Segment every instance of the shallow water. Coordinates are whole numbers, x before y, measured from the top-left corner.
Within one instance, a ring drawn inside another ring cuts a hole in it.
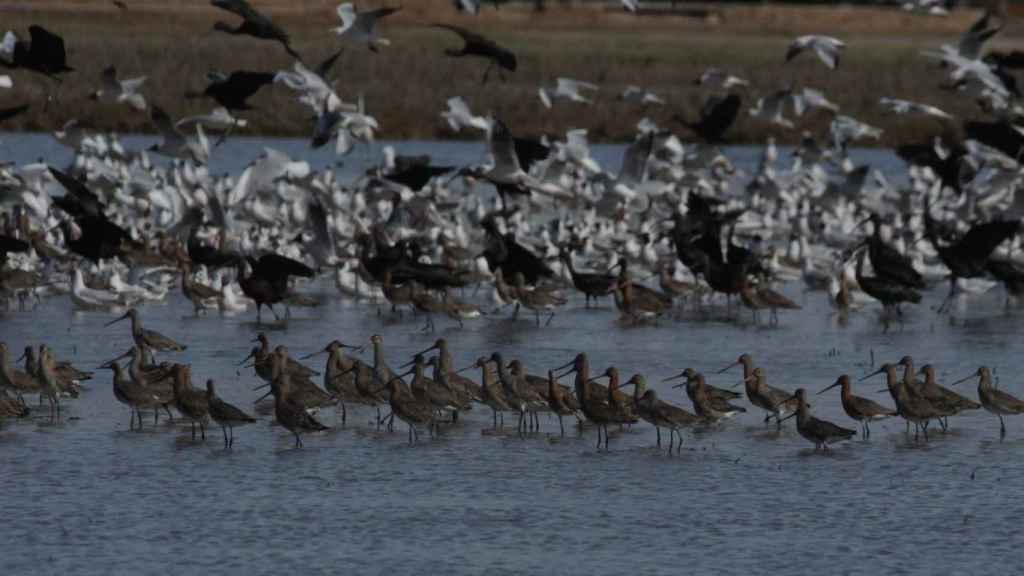
[[[191,442],[187,427],[165,424],[130,433],[127,409],[113,400],[109,374],[102,373],[77,400],[65,400],[63,421],[52,426],[44,416],[0,425],[0,483],[5,489],[0,555],[7,574],[277,573],[288,569],[309,573],[589,574],[912,573],[995,573],[1020,566],[1024,555],[1014,544],[1020,509],[1024,423],[1010,417],[1008,440],[999,442],[997,419],[981,412],[954,418],[952,432],[916,444],[904,436],[901,421],[875,424],[871,442],[853,441],[836,447],[832,456],[816,455],[788,421],[780,435],[762,424],[756,409],[713,429],[687,433],[683,454],[671,457],[655,448],[655,431],[644,423],[612,438],[610,453],[596,452],[594,431],[559,439],[557,421],[542,417],[542,432],[527,438],[490,433],[490,410],[478,407],[437,439],[408,446],[404,426],[392,434],[374,432],[371,410],[354,408],[344,429],[333,411],[320,412],[333,431],[305,437],[305,449],[292,450],[292,437],[266,417],[238,431],[234,450],[223,451],[219,429],[211,428],[206,442]],[[594,373],[613,363],[625,377],[641,371],[663,398],[688,406],[684,393],[659,382],[689,365],[707,373],[711,384],[728,385],[739,381],[739,370],[720,376],[711,373],[748,351],[776,387],[820,390],[845,372],[859,378],[871,362],[895,361],[905,353],[936,365],[941,383],[966,375],[982,363],[993,367],[1007,391],[1024,395],[1011,366],[1021,353],[1022,313],[1004,313],[1001,292],[973,298],[954,323],[931,312],[943,290],[936,287],[922,305],[909,310],[905,325],[884,332],[872,308],[839,325],[820,292],[802,296],[796,283],[783,289],[805,309],[783,315],[779,328],[753,328],[744,310],[738,324],[693,316],[642,327],[621,326],[610,301],[591,311],[576,296],[547,328],[536,328],[528,314],[513,322],[504,312],[459,327],[440,319],[436,335],[419,332],[423,320],[376,315],[376,305],[343,301],[325,278],[305,290],[325,296],[318,312],[298,311],[286,327],[269,331],[271,343],[288,345],[295,357],[320,349],[332,338],[363,344],[372,333],[383,334],[388,362],[395,368],[441,335],[449,340],[458,367],[495,350],[520,359],[539,375],[586,350]],[[195,385],[213,377],[223,398],[251,410],[257,377],[235,367],[253,345],[255,315],[190,317],[191,307],[176,292],[168,302],[141,309],[144,324],[190,345],[186,352],[160,358],[192,364]],[[109,314],[74,312],[67,297],[56,297],[32,311],[0,314],[0,338],[16,350],[45,340],[59,357],[88,369],[122,352],[132,343],[126,323],[103,329]],[[213,172],[238,171],[264,143],[308,159],[316,168],[334,162],[328,151],[309,154],[305,141],[237,139],[214,154]],[[0,156],[22,163],[43,157],[58,165],[70,159],[69,152],[39,135],[0,136]],[[479,154],[480,144],[413,142],[399,145],[399,153],[433,153],[438,163],[463,163]],[[850,427],[835,391],[811,399],[814,414]],[[902,166],[886,152],[857,151],[895,179]],[[879,377],[856,390],[891,405]],[[594,153],[607,166],[617,166],[621,147],[601,146]],[[731,150],[740,167],[753,168],[757,149]],[[363,165],[357,154],[341,170],[353,175]]]
[[[491,425],[489,410],[477,408],[439,438],[408,446],[404,426],[390,434],[374,432],[370,409],[353,408],[346,428],[306,437],[303,450],[292,450],[292,437],[265,418],[238,431],[234,450],[225,452],[215,427],[205,443],[190,441],[187,428],[164,424],[129,433],[127,409],[112,399],[109,375],[101,374],[77,400],[65,400],[65,418],[54,426],[41,417],[5,424],[0,433],[5,526],[0,551],[10,573],[143,573],[271,573],[290,565],[310,573],[677,573],[689,566],[695,573],[834,572],[851,574],[993,572],[1019,565],[1024,555],[1013,543],[1019,518],[1024,428],[1010,417],[1008,440],[999,443],[997,420],[982,412],[954,418],[951,433],[915,445],[903,435],[902,422],[875,424],[871,441],[840,444],[831,456],[816,455],[788,421],[780,435],[762,425],[757,409],[713,429],[687,434],[683,454],[671,457],[655,448],[655,432],[645,423],[612,438],[610,453],[596,453],[594,431],[557,438],[557,421],[542,418],[543,432],[525,439],[482,432]],[[298,312],[285,329],[269,331],[272,344],[287,344],[295,357],[316,350],[333,338],[362,343],[373,333],[383,334],[390,365],[396,366],[441,335],[448,338],[459,367],[498,348],[539,374],[587,350],[594,372],[614,363],[625,376],[640,370],[666,399],[686,404],[685,395],[659,380],[692,365],[720,386],[738,382],[738,373],[709,374],[748,351],[778,387],[820,390],[841,373],[865,374],[872,350],[878,362],[907,354],[936,365],[943,383],[987,363],[1006,375],[1020,353],[1021,315],[1004,315],[1000,294],[975,297],[953,325],[923,307],[910,311],[904,328],[883,333],[875,312],[865,311],[839,326],[820,293],[805,296],[804,310],[784,315],[778,329],[692,318],[643,327],[622,327],[608,301],[601,310],[586,310],[578,297],[546,328],[498,314],[467,324],[464,330],[442,319],[435,335],[420,333],[421,319],[378,317],[372,304],[351,304],[334,297],[334,287],[325,281],[310,288],[328,296],[317,315]],[[250,409],[257,379],[249,370],[235,371],[256,332],[251,313],[234,318],[184,316],[191,308],[176,294],[168,303],[143,308],[144,325],[189,343],[187,352],[162,358],[192,363],[195,384],[212,377],[227,400]],[[3,338],[14,348],[46,340],[60,357],[90,368],[130,346],[128,325],[103,326],[109,315],[72,312],[68,299],[55,297],[34,311],[3,316]],[[837,392],[811,398],[814,414],[853,427],[841,411]],[[887,402],[880,378],[859,386],[859,393]],[[1024,392],[1013,376],[1000,384],[1013,393]],[[341,423],[331,410],[320,415],[332,426]],[[800,300],[795,284],[785,290]]]

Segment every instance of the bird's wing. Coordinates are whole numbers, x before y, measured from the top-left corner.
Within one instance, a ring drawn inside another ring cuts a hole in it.
[[[342,20],[342,25],[339,30],[343,32],[351,28],[354,23],[355,23],[357,16],[354,5],[350,3],[343,3],[338,6],[336,10],[338,17]]]
[[[65,65],[66,57],[64,42],[61,37],[54,34],[37,25],[33,25],[29,27],[30,39],[30,53],[42,60],[47,60],[61,68]]]
[[[989,255],[998,245],[1018,232],[1020,228],[1020,222],[1015,220],[994,221],[973,226],[965,235],[959,244],[966,247],[972,253]]]
[[[108,89],[112,89],[117,90],[119,87],[117,80],[116,68],[111,65],[104,69],[101,74],[101,80],[104,86]]]
[[[328,57],[317,66],[315,70],[316,74],[325,78],[343,51],[341,47],[338,50]]]
[[[229,84],[240,92],[250,96],[264,86],[273,83],[275,78],[274,73],[239,70],[231,73],[227,80]]]
[[[274,277],[293,275],[292,276],[314,277],[315,271],[302,263],[287,257],[272,253],[261,256],[255,267],[255,273],[261,276]]]
[[[484,37],[478,34],[461,27],[453,25],[440,23],[436,23],[431,26],[438,28],[447,29],[457,34],[468,44],[473,43],[488,44],[491,42]]]
[[[375,21],[390,15],[402,9],[400,6],[398,7],[386,7],[362,13],[362,15],[369,19],[372,22],[376,22]]]

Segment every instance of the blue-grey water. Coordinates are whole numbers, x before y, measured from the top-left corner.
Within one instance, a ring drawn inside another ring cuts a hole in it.
[[[192,442],[185,426],[147,423],[142,433],[128,431],[128,409],[113,399],[109,374],[100,372],[78,399],[64,401],[64,419],[53,425],[41,414],[28,420],[3,422],[0,428],[0,485],[3,491],[0,554],[4,574],[435,574],[789,574],[995,574],[1016,572],[1024,561],[1019,545],[1024,447],[1024,421],[1008,417],[1009,435],[1000,442],[996,418],[981,411],[953,418],[951,432],[917,444],[903,434],[903,422],[875,423],[871,440],[838,444],[830,457],[815,453],[788,421],[780,434],[763,424],[756,408],[715,428],[685,433],[685,450],[673,457],[655,448],[655,429],[642,423],[612,438],[610,452],[596,452],[594,430],[559,438],[557,421],[542,416],[542,433],[525,438],[490,433],[491,413],[480,406],[438,437],[409,447],[403,425],[392,434],[375,432],[370,409],[353,408],[345,428],[331,409],[319,414],[334,430],[305,437],[305,449],[292,450],[292,437],[267,417],[236,431],[235,447],[224,452],[219,430],[210,428],[206,442]],[[771,385],[818,391],[844,372],[859,378],[874,362],[895,361],[905,354],[936,366],[941,383],[966,375],[983,363],[994,368],[1003,389],[1024,395],[1014,364],[1021,358],[1024,313],[1004,310],[1001,291],[971,298],[952,321],[931,311],[943,294],[940,286],[907,312],[905,325],[884,332],[874,308],[855,313],[845,325],[838,323],[821,292],[802,295],[796,282],[783,288],[805,308],[782,315],[778,328],[753,327],[745,310],[738,323],[687,316],[637,328],[621,325],[610,301],[591,311],[575,296],[548,327],[537,328],[528,314],[512,321],[506,312],[467,322],[464,329],[439,318],[435,335],[420,332],[422,318],[378,316],[376,305],[343,300],[329,279],[322,279],[303,290],[324,295],[324,305],[316,312],[298,311],[286,327],[268,331],[272,344],[286,344],[296,357],[322,348],[331,339],[363,344],[374,333],[384,337],[387,360],[395,368],[441,335],[448,339],[458,367],[497,349],[540,375],[585,350],[594,373],[613,363],[625,375],[642,372],[663,398],[689,406],[684,393],[659,381],[690,365],[708,374],[712,385],[737,383],[738,372],[711,374],[746,351],[766,370]],[[251,411],[258,380],[250,369],[235,368],[253,344],[255,315],[191,317],[190,305],[176,292],[167,302],[141,308],[144,324],[188,344],[188,351],[159,358],[192,364],[195,385],[213,377],[223,398]],[[67,296],[47,299],[34,310],[0,315],[0,338],[14,349],[46,341],[59,357],[88,369],[124,351],[132,344],[126,323],[104,328],[110,314],[75,312]],[[853,428],[833,391],[810,399],[815,415]],[[855,386],[857,393],[891,404],[878,377]],[[974,398],[974,382],[961,385]]]

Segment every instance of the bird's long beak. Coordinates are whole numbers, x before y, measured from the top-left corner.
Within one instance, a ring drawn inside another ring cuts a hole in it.
[[[603,375],[599,375],[592,378],[587,381],[588,383],[592,383],[596,382],[601,379],[603,379],[609,377],[605,374],[601,374]]]
[[[478,367],[478,366],[477,362],[473,364],[468,366],[455,371],[455,373],[460,373],[465,372]]]
[[[780,421],[780,423],[790,419],[796,416],[799,413],[796,411],[794,411]]]
[[[325,347],[324,349],[319,351],[308,354],[299,358],[299,360],[303,360],[311,358],[328,352],[329,351],[329,347]]]
[[[439,349],[439,348],[436,344],[422,351],[417,353],[417,355],[425,355],[429,352]]]
[[[269,386],[270,386],[270,383],[264,383],[253,388],[252,390],[255,391],[260,390]]]
[[[272,389],[266,393],[256,400],[255,399],[254,403],[259,402],[263,400],[272,395],[273,391]]]
[[[108,327],[116,323],[129,317],[129,314],[125,314],[105,324],[104,327]]]
[[[961,383],[969,380],[978,376],[977,375],[976,373],[967,376],[956,381],[952,383],[951,382],[951,386],[960,384]]]
[[[15,360],[15,363],[20,362],[26,358],[27,354],[28,353],[23,352],[23,354]]]
[[[741,364],[741,362],[737,361],[732,363],[717,371],[716,374],[720,374],[725,372],[732,368],[733,367]]]
[[[662,382],[668,382],[677,379],[685,377],[685,371],[681,373],[680,374],[663,379]]]
[[[871,377],[876,375],[881,374],[885,371],[881,368],[859,379],[858,381],[862,381],[866,380]]]
[[[254,357],[255,354],[252,350],[242,361],[237,364],[237,366],[241,366],[246,363],[249,359]]]
[[[819,395],[840,385],[841,383],[838,379],[835,383],[823,389],[817,393]]]
[[[416,362],[416,358],[414,357],[413,359],[406,363],[400,366],[399,365],[399,369],[405,368],[409,366],[411,366]]]

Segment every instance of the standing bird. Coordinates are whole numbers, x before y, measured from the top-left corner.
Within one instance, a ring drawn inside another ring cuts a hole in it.
[[[224,434],[225,448],[233,447],[233,428],[254,422],[257,420],[240,409],[224,401],[216,395],[213,379],[208,379],[206,385],[206,392],[209,415],[221,427]],[[227,433],[230,429],[230,439]]]
[[[829,452],[828,444],[839,441],[846,440],[856,435],[856,431],[844,428],[830,422],[818,419],[810,415],[809,406],[806,402],[804,388],[797,388],[792,398],[797,402],[797,410],[785,419],[796,417],[798,433],[806,439],[815,444],[815,451],[822,449],[825,453]]]
[[[851,418],[860,422],[862,430],[862,438],[867,440],[870,436],[869,422],[886,418],[897,415],[896,411],[885,407],[867,398],[853,395],[851,391],[851,382],[848,375],[843,374],[833,384],[817,393],[821,394],[837,386],[841,386],[841,400],[844,411]]]
[[[195,440],[196,424],[199,424],[202,439],[205,440],[205,423],[209,414],[209,406],[207,392],[192,387],[190,377],[190,367],[185,365],[177,364],[173,368],[173,378],[174,404],[177,410],[186,418],[191,421],[192,429],[192,440]]]
[[[797,38],[790,44],[787,50],[785,59],[786,63],[790,61],[802,52],[809,49],[814,51],[818,58],[830,69],[834,69],[838,66],[840,54],[846,46],[843,42],[835,38],[821,35],[805,35]]]
[[[988,260],[992,253],[1001,243],[1015,235],[1020,228],[1020,222],[1012,220],[981,223],[974,224],[963,236],[948,244],[942,243],[938,229],[939,225],[930,215],[930,205],[927,194],[925,200],[925,234],[941,260],[950,269],[950,291],[940,308],[939,312],[945,311],[951,302],[956,290],[956,279],[961,278],[971,278],[983,275],[987,272]]]
[[[138,311],[134,308],[130,308],[125,314],[104,325],[110,326],[125,319],[130,319],[133,340],[138,348],[143,351],[149,351],[151,355],[157,351],[184,351],[187,347],[158,332],[144,328],[139,318]]]
[[[42,386],[42,394],[45,394],[49,402],[51,419],[55,417],[59,418],[60,414],[60,406],[59,399],[61,390],[59,385],[55,362],[49,348],[45,345],[41,345],[38,363],[38,378]]]
[[[277,320],[278,316],[272,305],[282,301],[288,294],[288,280],[290,276],[314,277],[315,273],[312,269],[300,262],[275,254],[266,254],[258,260],[251,257],[244,259],[238,258],[238,281],[244,294],[257,303],[257,323],[261,323],[261,308],[266,304]],[[246,268],[250,270],[247,274]]]
[[[1000,437],[1005,438],[1006,430],[1003,415],[1014,415],[1024,413],[1024,401],[998,389],[992,385],[990,372],[987,367],[981,366],[974,374],[952,383],[955,385],[975,377],[979,377],[978,388],[978,393],[981,403],[985,410],[996,415],[1000,422]]]
[[[214,25],[214,30],[225,32],[234,35],[247,35],[260,39],[273,40],[281,43],[289,55],[300,61],[302,60],[301,56],[291,48],[289,35],[263,14],[256,10],[245,0],[212,0],[211,5],[233,13],[243,18],[243,22],[234,28],[222,21],[217,21]]]
[[[497,65],[499,77],[504,80],[503,69],[513,73],[517,67],[517,60],[515,55],[509,50],[499,45],[495,42],[481,35],[457,26],[437,23],[432,26],[449,30],[459,35],[464,40],[464,46],[460,49],[447,49],[443,52],[450,57],[456,57],[471,56],[483,58],[489,61],[488,66],[484,73],[481,83],[486,83],[490,72]]]
[[[275,401],[274,408],[275,420],[295,436],[295,448],[302,448],[300,433],[307,431],[321,431],[329,429],[307,412],[304,404],[292,399],[291,375],[285,368],[288,364],[289,358],[286,350],[280,346],[271,357],[273,377],[270,386]]]
[[[353,3],[343,3],[337,7],[337,13],[342,22],[342,26],[331,29],[339,37],[347,38],[358,43],[365,43],[371,51],[378,52],[378,45],[389,46],[391,41],[378,35],[376,28],[377,21],[400,10],[400,7],[390,8],[382,8],[365,12],[357,12]]]
[[[247,100],[264,86],[273,84],[276,73],[270,73],[239,70],[226,75],[218,72],[211,72],[207,76],[210,83],[203,92],[188,92],[184,95],[188,98],[196,98],[209,97],[228,110],[252,110]]]

